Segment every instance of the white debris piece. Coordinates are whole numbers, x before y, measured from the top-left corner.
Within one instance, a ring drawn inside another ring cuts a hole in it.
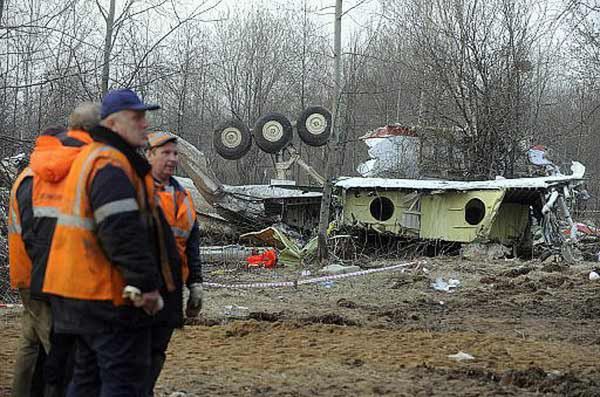
[[[388,136],[384,137],[370,138],[364,140],[369,148],[368,153],[371,158],[358,166],[357,171],[364,177],[372,177],[383,176],[387,173],[410,178],[415,178],[419,177],[418,168],[419,138],[410,136]]]
[[[448,355],[448,358],[458,361],[473,360],[474,360],[474,356],[471,355],[467,353],[460,351],[458,353],[450,355]]]
[[[452,290],[456,288],[460,285],[460,281],[456,279],[449,279],[448,282],[444,281],[442,277],[438,277],[435,282],[431,284],[434,289],[438,291],[445,292],[452,292]]]
[[[323,274],[331,274],[329,275],[343,274],[356,272],[361,270],[361,268],[357,266],[344,266],[337,264],[332,264],[321,269],[320,273]]]
[[[599,274],[595,271],[593,271],[589,273],[589,280],[591,281],[595,281],[599,279],[600,279],[600,274]]]
[[[224,314],[226,317],[233,318],[247,318],[249,315],[249,308],[247,307],[235,305],[227,305],[224,309]]]

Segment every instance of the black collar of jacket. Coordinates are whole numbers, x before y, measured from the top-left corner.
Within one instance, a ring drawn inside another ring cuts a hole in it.
[[[110,145],[124,154],[142,180],[150,172],[151,167],[147,160],[142,156],[122,138],[115,132],[103,126],[98,125],[90,130],[90,135],[95,140]]]
[[[183,186],[173,177],[169,177],[169,185],[167,186],[172,186],[174,191],[176,191],[183,192],[184,190]],[[155,183],[155,186],[165,186],[162,182],[155,178],[153,178]]]
[[[180,183],[174,177],[170,177],[170,184],[173,185],[175,190],[178,191],[182,191],[184,190]]]

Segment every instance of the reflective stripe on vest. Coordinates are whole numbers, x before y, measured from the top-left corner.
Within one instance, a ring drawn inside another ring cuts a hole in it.
[[[22,228],[20,222],[20,218],[17,214],[15,208],[10,208],[11,218],[11,222],[8,223],[8,232],[20,235],[22,234]]]
[[[186,239],[189,237],[191,230],[186,230],[176,227],[172,226],[171,229],[175,237],[179,237],[185,239]]]
[[[58,218],[59,214],[59,209],[55,207],[41,206],[34,206],[33,209],[33,216],[39,218],[43,217],[48,218]]]
[[[131,198],[108,202],[93,212],[97,224],[100,224],[103,220],[112,215],[139,210],[139,206],[135,199]]]
[[[80,228],[86,230],[91,231],[95,230],[96,225],[94,219],[90,218],[86,218],[74,215],[59,214],[58,218],[57,225],[66,226],[76,228]]]

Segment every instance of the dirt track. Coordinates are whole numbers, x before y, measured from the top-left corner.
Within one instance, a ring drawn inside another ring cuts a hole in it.
[[[159,382],[158,394],[167,396],[179,390],[187,395],[272,396],[340,396],[357,395],[442,396],[474,396],[493,395],[538,396],[543,395],[600,396],[600,302],[599,285],[586,279],[592,262],[565,269],[556,264],[543,265],[538,262],[499,261],[492,263],[462,261],[456,258],[428,259],[424,270],[375,274],[336,282],[331,285],[303,286],[297,289],[209,290],[204,317],[177,333],[170,346],[167,364]],[[251,272],[216,269],[206,275],[212,281],[279,281],[295,277],[298,272],[291,269]],[[1,351],[0,389],[9,385],[18,329],[14,322],[0,322]],[[459,278],[461,285],[454,293],[437,292],[430,287],[431,281],[438,276]],[[248,306],[251,313],[249,320],[233,321],[223,318],[223,307],[232,304]],[[461,350],[475,357],[473,361],[457,362],[447,357]],[[371,263],[373,267],[393,263]]]

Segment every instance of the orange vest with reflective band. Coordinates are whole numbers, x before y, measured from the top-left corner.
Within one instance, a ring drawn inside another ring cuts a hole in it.
[[[169,224],[175,237],[177,248],[181,263],[182,275],[182,279],[185,284],[189,275],[188,259],[186,253],[187,241],[196,220],[196,215],[190,193],[186,190],[179,190],[174,187],[175,191],[170,191],[158,188],[156,193],[158,197],[158,201]]]
[[[120,212],[119,208],[123,206],[123,212],[138,208],[143,216],[148,218],[152,216],[150,212],[154,206],[154,182],[150,173],[143,179],[138,176],[124,154],[112,147],[99,142],[94,142],[84,148],[73,164],[65,183],[62,203],[51,246],[43,288],[43,292],[69,298],[87,300],[110,300],[116,305],[125,304],[122,294],[125,284],[121,272],[107,258],[95,233],[96,223],[87,192],[90,190],[95,174],[106,165],[111,165],[122,169],[129,178],[137,193],[136,202],[112,202],[111,211]]]
[[[17,198],[17,191],[25,178],[34,175],[29,167],[21,172],[14,183],[10,193],[9,205],[8,228],[8,239],[9,271],[10,283],[12,288],[29,288],[31,283],[32,262],[26,250],[24,241],[22,237],[22,229],[19,204]]]

